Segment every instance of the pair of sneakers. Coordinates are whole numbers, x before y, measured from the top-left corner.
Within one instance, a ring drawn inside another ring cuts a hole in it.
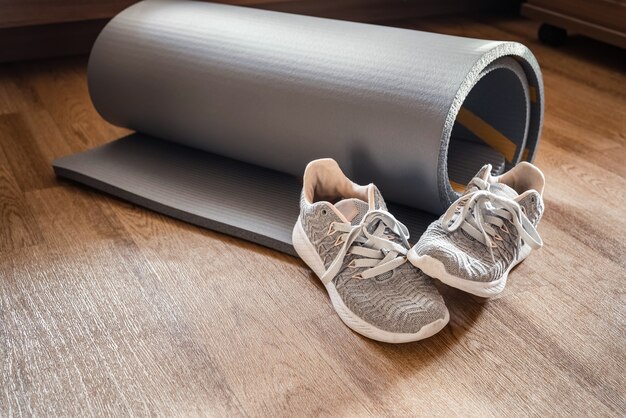
[[[417,341],[431,336],[443,329],[449,320],[449,312],[431,278],[435,278],[451,286],[482,297],[490,297],[503,291],[510,270],[529,255],[530,251],[541,246],[542,242],[535,228],[543,213],[542,193],[545,181],[542,172],[530,163],[521,163],[501,176],[491,176],[491,165],[484,166],[470,182],[462,195],[438,220],[432,223],[416,245],[411,248],[408,229],[390,213],[380,192],[374,184],[358,185],[346,177],[333,159],[319,159],[308,164],[304,174],[299,217],[292,232],[294,249],[325,285],[334,308],[345,324],[353,330],[371,339],[392,343]]]

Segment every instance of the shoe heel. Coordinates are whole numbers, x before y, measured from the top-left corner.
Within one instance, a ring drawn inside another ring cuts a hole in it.
[[[300,218],[299,217],[293,229],[292,236],[292,243],[297,253],[300,257],[315,273],[320,279],[326,271],[324,264],[316,250],[308,238],[301,224]]]

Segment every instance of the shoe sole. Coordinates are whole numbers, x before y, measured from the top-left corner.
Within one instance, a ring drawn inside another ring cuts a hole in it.
[[[492,297],[502,292],[506,285],[509,273],[514,267],[520,263],[530,254],[531,250],[529,246],[525,245],[520,252],[519,258],[513,263],[508,268],[505,272],[499,279],[488,282],[479,282],[461,278],[452,274],[447,271],[444,264],[439,260],[427,255],[418,256],[412,249],[408,255],[409,261],[416,267],[420,269],[427,275],[437,279],[447,285],[477,296],[485,298]]]
[[[449,313],[446,309],[445,317],[425,325],[417,333],[396,333],[383,330],[365,321],[350,310],[345,304],[338,293],[334,284],[330,281],[325,287],[335,310],[344,324],[354,331],[366,337],[377,341],[389,343],[404,343],[418,341],[433,336],[444,328],[449,321]],[[292,237],[293,245],[296,251],[301,258],[313,271],[320,279],[325,271],[325,267],[319,255],[305,233],[299,218],[293,229]]]

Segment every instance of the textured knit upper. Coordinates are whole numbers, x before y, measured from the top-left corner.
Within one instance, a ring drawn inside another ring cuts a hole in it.
[[[431,224],[414,248],[415,253],[419,256],[427,255],[442,262],[447,272],[457,277],[478,282],[490,282],[498,279],[503,276],[512,263],[517,259],[524,243],[519,238],[519,234],[510,220],[504,220],[505,228],[499,230],[499,236],[502,240],[495,241],[491,251],[489,247],[475,239],[460,228],[451,232],[442,228],[443,216]],[[501,183],[471,182],[463,195],[464,196],[480,187],[474,183],[480,184],[495,195],[514,200],[519,204],[529,221],[535,226],[539,223],[544,210],[543,199],[537,191],[531,190],[519,197],[517,192],[506,185]],[[475,177],[485,179],[487,167],[483,167]],[[483,209],[487,215],[494,215],[493,210]]]
[[[350,310],[365,321],[383,330],[398,333],[416,333],[424,326],[446,316],[447,310],[443,301],[431,279],[407,262],[391,271],[366,279],[354,277],[365,268],[352,268],[347,265],[358,256],[348,255],[339,271],[332,281],[344,303]],[[339,246],[334,245],[336,241],[336,235],[327,233],[332,222],[344,223],[329,207],[329,202],[307,203],[303,195],[301,199],[301,221],[303,228],[309,239],[318,252],[326,268],[330,266],[339,251]],[[369,211],[369,203],[362,201],[354,201],[359,213],[352,219],[352,225],[358,225]],[[374,209],[386,210],[386,205],[378,189],[374,188]],[[394,240],[393,231],[385,230],[389,237]]]

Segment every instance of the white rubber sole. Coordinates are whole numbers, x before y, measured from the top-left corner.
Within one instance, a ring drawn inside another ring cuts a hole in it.
[[[332,305],[342,321],[352,330],[366,337],[377,341],[389,343],[404,343],[418,341],[433,336],[444,328],[449,321],[449,312],[446,311],[445,317],[424,326],[416,333],[396,333],[383,330],[363,320],[349,309],[344,303],[337,291],[334,283],[331,282],[325,285],[328,294],[329,294]],[[325,273],[325,267],[319,255],[309,240],[301,224],[300,217],[293,228],[292,239],[295,250],[302,259],[314,272],[319,278]]]
[[[449,273],[441,261],[428,255],[419,256],[412,249],[408,255],[409,261],[415,266],[420,269],[427,275],[439,280],[447,285],[477,296],[487,298],[492,297],[502,292],[506,285],[509,273],[514,267],[520,263],[530,254],[531,250],[530,246],[525,245],[520,252],[518,259],[513,263],[509,267],[499,279],[489,282],[480,282],[464,279]]]

